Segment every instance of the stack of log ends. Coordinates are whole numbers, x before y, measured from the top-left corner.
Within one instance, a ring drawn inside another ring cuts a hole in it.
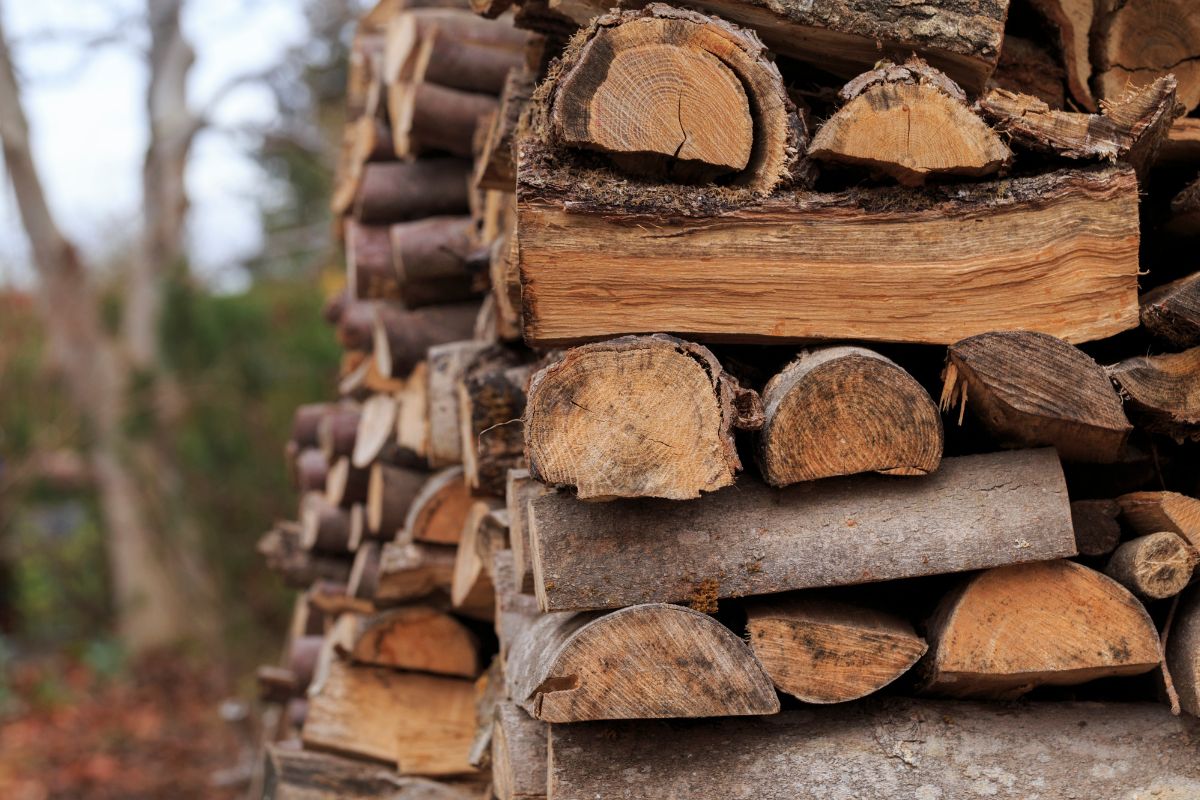
[[[941,400],[943,410],[958,404],[960,421],[965,406],[1002,445],[1015,447],[1054,446],[1064,460],[1109,463],[1117,460],[1132,430],[1119,397],[1103,368],[1078,348],[1050,335],[1029,331],[1003,331],[972,336],[949,347]]]
[[[471,163],[467,160],[450,157],[436,157],[412,161],[378,162],[365,165],[354,204],[354,215],[361,224],[386,225],[418,218],[437,215],[460,215],[469,212],[469,184]]]
[[[360,504],[366,501],[370,475],[369,470],[354,467],[347,456],[334,462],[327,472],[325,498],[330,505],[348,509],[356,504]]]
[[[295,477],[295,484],[301,493],[310,492],[324,492],[328,468],[328,460],[323,451],[317,448],[307,448],[299,452],[292,463]]]
[[[438,468],[462,464],[462,442],[460,430],[457,385],[469,363],[490,345],[485,342],[468,339],[433,346],[428,349],[427,406],[429,437],[428,459],[431,467]]]
[[[769,677],[744,641],[710,616],[679,606],[649,603],[598,616],[592,613],[546,615],[539,618],[511,648],[506,668],[509,696],[534,718],[549,722],[576,722],[585,720],[731,716],[776,713],[781,707]]]
[[[1103,102],[1100,114],[1083,114],[1052,108],[1039,98],[1003,90],[994,90],[980,101],[980,108],[999,132],[1006,134],[1023,147],[1070,159],[1129,161],[1139,173],[1152,164],[1175,118],[1178,107],[1176,99],[1177,83],[1173,76],[1167,76]]]
[[[540,497],[552,491],[550,487],[532,477],[528,469],[509,470],[506,482],[505,496],[510,528],[510,541],[514,566],[514,577],[515,591],[530,594],[534,593],[534,584],[532,562],[532,550],[529,535],[528,503],[535,498]]]
[[[648,497],[690,499],[732,484],[741,466],[733,436],[733,428],[753,428],[763,424],[759,397],[725,373],[715,356],[705,347],[664,335],[625,337],[571,349],[532,377],[524,417],[524,445],[531,477],[547,484],[576,487],[579,498]]]
[[[1200,717],[1200,586],[1189,588],[1181,597],[1175,615],[1173,627],[1165,633],[1165,663],[1177,693],[1182,710],[1193,716]]]
[[[354,536],[355,532],[352,524],[350,511],[332,502],[324,495],[313,491],[302,496],[300,508],[300,544],[303,549],[335,554],[351,553],[358,549],[361,539]]]
[[[371,466],[365,509],[365,520],[368,530],[377,538],[391,539],[405,526],[407,516],[411,506],[425,484],[428,477],[427,473],[402,467],[395,467],[382,463],[376,463]]]
[[[546,800],[548,794],[546,766],[547,762],[548,724],[530,717],[521,707],[509,702],[496,704],[491,755],[493,787],[497,800]]]
[[[376,368],[381,375],[393,378],[402,378],[409,375],[419,362],[425,360],[428,349],[435,345],[469,338],[473,332],[478,306],[474,303],[457,303],[407,311],[382,304],[373,310],[372,346]]]
[[[1171,217],[1166,224],[1166,230],[1179,235],[1192,237],[1200,235],[1200,177],[1190,183],[1173,198],[1170,204]]]
[[[355,552],[354,558],[347,582],[346,592],[349,597],[364,600],[372,600],[377,593],[379,572],[381,561],[381,544],[377,541],[365,540]]]
[[[715,599],[964,571],[1074,555],[1076,551],[1064,476],[1055,451],[1046,449],[949,458],[930,476],[902,480],[874,475],[835,478],[776,490],[744,479],[734,488],[685,503],[642,499],[588,504],[559,491],[529,502],[536,593],[543,611],[620,607],[637,603],[686,601],[710,605]]]
[[[448,597],[453,579],[456,551],[455,546],[405,542],[384,543],[381,551],[374,599],[378,603],[400,603],[420,599],[440,591]]]
[[[1089,50],[1091,29],[1096,13],[1096,0],[1031,0],[1031,5],[1043,15],[1057,31],[1060,52],[1064,63],[1067,86],[1075,102],[1085,110],[1096,111],[1098,107],[1090,86],[1091,62]]]
[[[351,758],[346,758],[280,744],[269,744],[266,749],[262,800],[375,800],[382,797],[391,800],[473,800],[474,796],[460,788],[430,779],[397,775],[394,769]]]
[[[968,106],[965,92],[944,74],[915,58],[900,65],[887,63],[848,82],[839,95],[846,102],[815,134],[808,148],[808,156],[823,161],[861,166],[890,176],[905,186],[921,186],[928,178],[941,175],[982,176],[994,174],[1009,164],[1013,155],[1002,139]]]
[[[606,152],[619,169],[637,177],[654,176],[680,183],[704,183],[720,178],[764,196],[789,179],[805,144],[799,119],[778,70],[757,36],[726,21],[654,2],[642,10],[604,13],[592,22],[585,34],[572,40],[558,66],[537,93],[548,102],[552,139],[562,146]]]
[[[1039,330],[1075,343],[1107,337],[1137,326],[1138,181],[1129,166],[1094,166],[992,182],[931,186],[922,191],[890,187],[774,198],[717,215],[646,213],[653,225],[631,225],[616,209],[622,206],[562,172],[554,189],[528,184],[522,169],[518,221],[524,336],[533,347],[548,347],[643,331],[673,331],[690,338],[763,343],[819,339],[946,344],[993,330]]]
[[[389,394],[383,393],[373,395],[362,404],[351,459],[352,466],[361,469],[368,468],[384,453],[386,446],[394,441],[396,432],[396,420],[398,412],[397,398]]]
[[[388,90],[389,113],[393,122],[392,132],[394,149],[400,157],[414,157],[433,152],[443,152],[466,159],[472,156],[472,145],[480,118],[496,112],[499,104],[494,96],[459,90],[423,80],[418,82],[392,84]]]
[[[455,545],[460,540],[465,522],[474,500],[464,479],[462,467],[450,467],[428,477],[410,506],[404,525],[404,540],[438,544]]]
[[[1153,335],[1177,347],[1188,348],[1200,345],[1200,272],[1155,288],[1143,294],[1140,299],[1140,314],[1142,325]]]
[[[1106,574],[1144,600],[1159,600],[1175,596],[1188,585],[1200,555],[1186,540],[1174,532],[1160,531],[1125,542],[1116,549],[1105,570]]]
[[[1194,754],[1200,724],[1194,719],[1173,717],[1160,705],[1148,703],[1033,703],[1017,705],[899,699],[850,706],[789,711],[767,720],[737,719],[659,722],[615,722],[549,726],[548,783],[554,800],[589,800],[616,797],[644,800],[663,797],[662,787],[671,787],[670,798],[753,797],[762,800],[792,800],[813,797],[843,797],[861,800],[992,798],[1003,800],[1042,798],[1193,797],[1200,782],[1200,764]]]
[[[457,548],[451,587],[451,601],[454,608],[467,616],[487,620],[494,619],[495,590],[484,557],[477,546],[481,527],[485,525],[488,514],[498,505],[494,500],[477,500],[471,504],[464,519],[462,532]]]
[[[1078,553],[1083,556],[1094,557],[1110,554],[1118,545],[1121,538],[1121,527],[1117,520],[1121,510],[1120,504],[1116,500],[1102,499],[1072,501],[1071,506],[1072,521]]]
[[[944,598],[926,627],[930,650],[922,664],[922,685],[926,692],[952,697],[1013,699],[1041,685],[1074,685],[1105,677],[1135,675],[1154,670],[1162,660],[1157,630],[1142,604],[1131,593],[1111,578],[1074,562],[1060,560],[998,568],[981,573]]]
[[[1137,3],[1103,3],[1097,5],[1104,13],[1097,19],[1092,33],[1093,43],[1092,51],[1095,73],[1091,84],[1101,98],[1119,97],[1130,85],[1141,85],[1171,72],[1179,80],[1179,99],[1188,112],[1200,105],[1200,23],[1191,0],[1145,0]]]
[[[322,402],[299,405],[295,411],[293,417],[290,441],[296,444],[300,450],[319,447],[319,429],[322,419],[335,408],[337,404]]]
[[[1141,491],[1123,495],[1116,500],[1120,504],[1122,522],[1141,536],[1161,531],[1170,531],[1183,537],[1195,548],[1200,549],[1200,500],[1176,492],[1164,491]]]
[[[927,646],[908,620],[886,612],[818,597],[800,596],[752,601],[747,604],[747,634],[751,648],[777,689],[807,703],[826,704],[855,700],[879,690],[907,672],[926,652]]]
[[[260,538],[255,549],[265,560],[267,568],[281,577],[287,586],[298,588],[308,587],[315,580],[327,579],[345,582],[349,574],[350,562],[344,558],[314,552],[301,546],[302,527],[294,523],[281,523]]]
[[[806,351],[769,381],[761,397],[765,415],[756,456],[762,475],[770,485],[779,486],[821,478],[867,472],[906,476],[925,475],[936,470],[942,458],[943,432],[939,411],[924,388],[896,363],[866,348],[847,346],[836,346]]]
[[[464,476],[468,486],[476,493],[503,497],[508,469],[525,467],[525,448],[521,421],[526,407],[526,390],[534,365],[519,363],[516,353],[498,346],[480,352],[466,365],[462,378],[456,386],[459,429]]]
[[[1179,353],[1134,357],[1108,367],[1108,373],[1118,386],[1132,415],[1141,421],[1146,430],[1168,436],[1178,441],[1200,441],[1200,346]]]
[[[474,679],[480,672],[480,646],[477,638],[464,624],[451,615],[430,606],[415,605],[395,608],[370,616],[345,614],[340,617],[329,634],[339,655],[355,663]]]
[[[397,296],[408,308],[460,302],[479,295],[477,284],[481,278],[472,272],[471,259],[476,246],[474,223],[469,216],[437,216],[409,222],[399,223],[390,227],[391,269],[397,283]]]

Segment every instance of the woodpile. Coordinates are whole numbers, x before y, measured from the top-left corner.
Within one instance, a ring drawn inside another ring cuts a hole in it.
[[[1200,597],[1193,578],[1200,554],[1200,279],[1190,258],[1200,209],[1200,65],[1200,29],[1183,1],[969,0],[924,4],[710,0],[618,10],[595,0],[474,0],[466,6],[385,0],[362,18],[352,44],[345,135],[332,205],[345,254],[345,287],[324,313],[344,351],[336,398],[299,407],[286,453],[300,508],[258,542],[268,566],[299,591],[281,659],[258,672],[267,725],[261,796],[283,800],[370,797],[570,800],[689,797],[1200,797]]]

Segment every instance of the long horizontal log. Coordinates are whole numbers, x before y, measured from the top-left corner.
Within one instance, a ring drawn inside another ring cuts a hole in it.
[[[548,611],[618,607],[640,603],[693,601],[947,573],[1075,555],[1075,543],[1064,477],[1055,451],[1047,449],[950,458],[931,476],[900,479],[871,475],[832,479],[778,490],[747,481],[695,501],[625,500],[603,504],[585,503],[561,492],[534,499],[529,504],[535,588],[542,609]]]
[[[265,774],[262,800],[374,800],[385,797],[391,800],[470,800],[473,796],[455,787],[428,779],[397,775],[394,769],[354,759],[274,744],[267,747],[265,758]]]

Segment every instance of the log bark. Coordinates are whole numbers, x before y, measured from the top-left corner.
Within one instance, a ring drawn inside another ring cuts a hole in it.
[[[325,579],[344,581],[348,576],[351,564],[345,559],[311,552],[303,548],[300,543],[301,533],[300,526],[293,523],[280,523],[260,539],[255,549],[264,559],[268,569],[280,575],[287,586],[298,589],[306,587],[316,580]]]
[[[804,194],[704,216],[652,211],[631,215],[625,203],[557,174],[553,187],[523,166],[518,195],[520,264],[526,341],[539,348],[631,333],[666,329],[696,339],[781,342],[818,338],[946,344],[990,330],[1039,330],[1076,343],[1101,338],[1136,326],[1137,180],[1128,168],[1069,170],[991,184],[930,188],[923,192],[895,189],[854,190],[834,195]],[[759,243],[751,254],[744,248],[747,239]]]
[[[664,335],[643,337],[627,337],[571,349],[536,373],[531,380],[524,416],[524,447],[531,477],[544,483],[576,487],[580,499],[635,497],[693,498],[731,484],[741,467],[732,430],[761,425],[761,405],[755,392],[742,389],[707,348]]]
[[[996,173],[1010,163],[1013,154],[997,134],[968,106],[966,95],[957,84],[916,57],[901,65],[886,63],[855,78],[838,93],[845,104],[818,129],[807,149],[810,157],[823,161],[859,166],[890,176],[905,186],[920,186],[930,177],[957,175],[979,177]]]
[[[393,84],[388,88],[388,103],[393,125],[393,144],[397,154],[403,157],[415,157],[438,152],[467,159],[473,156],[473,142],[480,118],[495,112],[499,106],[495,96],[454,89],[426,81],[413,81]]]
[[[312,492],[303,496],[300,511],[300,522],[301,526],[300,545],[303,549],[328,554],[341,554],[352,553],[358,548],[360,540],[355,538],[349,511],[329,501],[325,495]]]
[[[468,184],[470,176],[470,162],[462,159],[446,157],[403,162],[379,162],[365,165],[354,203],[353,214],[359,222],[364,224],[385,225],[417,218],[436,215],[458,215],[468,212]]]
[[[524,437],[521,423],[526,404],[526,390],[534,365],[514,363],[518,358],[511,352],[499,347],[493,347],[478,354],[468,363],[456,388],[459,408],[458,415],[464,476],[468,486],[477,493],[503,498],[507,470],[525,467]]]
[[[479,296],[482,277],[474,272],[472,258],[476,247],[474,225],[470,217],[450,217],[440,216],[394,225],[390,228],[392,268],[398,283],[398,295],[409,308],[458,302]]]
[[[1167,667],[1177,692],[1182,709],[1194,717],[1200,716],[1200,587],[1193,587],[1184,594],[1176,611],[1174,625],[1167,637],[1165,658]]]
[[[301,493],[310,492],[324,492],[328,469],[328,460],[322,450],[315,448],[308,448],[301,451],[296,457],[294,462],[295,480],[296,487]]]
[[[1147,430],[1169,436],[1178,441],[1200,441],[1200,346],[1175,354],[1134,357],[1109,367],[1109,375],[1117,384],[1133,417]]]
[[[467,516],[474,501],[464,479],[461,467],[450,467],[428,478],[411,504],[404,526],[404,540],[454,545],[459,543]]]
[[[1116,517],[1120,514],[1120,505],[1114,500],[1080,500],[1071,503],[1072,524],[1075,532],[1075,541],[1080,555],[1096,557],[1109,554],[1117,547],[1121,537],[1121,529]]]
[[[1200,272],[1155,288],[1143,294],[1140,299],[1140,317],[1143,326],[1155,336],[1178,348],[1189,348],[1200,345]]]
[[[360,300],[400,300],[400,289],[392,264],[392,245],[387,225],[361,225],[352,218],[347,218],[345,225],[345,244],[347,285],[350,296]]]
[[[844,707],[790,711],[774,718],[657,722],[617,722],[549,726],[549,783],[554,800],[584,800],[618,796],[632,800],[707,797],[753,797],[766,800],[844,796],[864,800],[987,797],[1021,800],[1037,797],[1086,797],[1191,796],[1200,780],[1193,742],[1199,730],[1194,720],[1175,718],[1157,704],[1034,703],[1017,706],[899,699]]]
[[[896,363],[870,350],[850,346],[836,346],[805,351],[767,383],[762,399],[765,417],[756,454],[762,476],[771,486],[785,486],[797,482],[864,472],[911,476],[929,474],[939,468],[943,447],[943,432],[940,414],[925,389]]]
[[[338,406],[324,416],[320,422],[318,429],[318,442],[329,463],[333,463],[342,458],[353,454],[361,413],[360,408],[355,404],[345,403]]]
[[[1200,105],[1200,22],[1188,0],[1146,0],[1138,3],[1108,2],[1099,4],[1101,12],[1094,24],[1092,50],[1095,72],[1092,84],[1098,95],[1105,99],[1117,97],[1131,85],[1141,86],[1169,73],[1174,74],[1179,82],[1179,99],[1188,112]]]
[[[429,468],[429,433],[427,429],[427,388],[429,377],[428,361],[422,360],[416,364],[404,382],[404,387],[397,394],[399,409],[396,421],[396,444],[399,452],[411,454],[414,460],[424,467]]]
[[[371,468],[365,511],[366,528],[376,537],[391,540],[405,527],[406,518],[410,508],[420,492],[427,478],[427,473],[416,470],[376,463]]]
[[[1126,494],[1118,498],[1122,520],[1127,526],[1140,535],[1147,535],[1161,531],[1169,531],[1180,535],[1194,547],[1200,550],[1200,500],[1176,492],[1164,491],[1142,491]]]
[[[1041,685],[1074,685],[1104,677],[1138,675],[1155,669],[1161,661],[1158,632],[1142,604],[1117,582],[1082,565],[1067,561],[1052,561],[991,569],[972,578],[942,600],[927,626],[930,649],[921,666],[925,691],[960,698],[1016,698]]]
[[[464,519],[462,531],[457,548],[451,587],[451,601],[454,608],[469,616],[490,621],[494,618],[495,588],[476,543],[489,512],[498,504],[491,500],[479,500],[472,503]]]
[[[477,638],[466,626],[451,615],[430,606],[413,605],[389,610],[370,616],[347,614],[340,617],[329,634],[339,655],[355,663],[403,670],[469,678],[475,678],[480,672],[480,644]]]
[[[462,464],[462,441],[459,423],[457,385],[470,361],[489,346],[486,342],[467,340],[432,346],[428,351],[429,369],[427,391],[427,405],[429,436],[429,460],[432,467],[438,468]]]
[[[554,723],[604,719],[699,717],[776,713],[780,704],[768,676],[745,643],[731,631],[707,615],[678,606],[653,604],[637,606],[602,615],[588,612],[545,615],[537,620],[511,648],[506,668],[509,696],[534,718]]]
[[[745,480],[734,488],[686,503],[658,500],[617,501],[601,505],[584,503],[560,492],[530,501],[530,524],[536,593],[544,611],[617,607],[643,602],[700,600],[954,572],[1073,555],[1075,548],[1065,484],[1057,457],[1050,449],[950,458],[930,477],[900,481],[883,476],[855,476],[777,490]]]
[[[321,421],[325,415],[335,408],[335,404],[322,402],[306,404],[297,407],[293,415],[291,434],[291,440],[301,449],[313,448],[319,446],[318,432]]]
[[[395,396],[385,393],[373,395],[362,404],[351,457],[351,465],[362,470],[368,468],[387,453],[389,443],[394,445],[396,436],[396,420],[398,413],[398,404]]]
[[[455,787],[429,779],[397,775],[394,770],[358,760],[290,747],[283,744],[269,744],[266,749],[264,786],[261,800],[375,800],[382,797],[391,800],[470,800],[473,796]]]
[[[1106,574],[1139,597],[1148,600],[1159,600],[1175,596],[1188,585],[1199,556],[1194,548],[1178,534],[1166,530],[1129,540],[1116,549],[1105,570]]]
[[[388,306],[376,308],[373,336],[373,348],[376,367],[381,374],[395,378],[408,376],[416,365],[425,359],[429,347],[468,338],[473,331],[477,306],[471,302],[406,311]]]
[[[509,21],[495,22],[476,17],[460,8],[422,8],[407,10],[389,20],[383,68],[384,83],[391,84],[420,77],[454,88],[498,95],[507,67],[501,68],[497,62],[505,62],[515,54],[522,54],[529,35],[526,31],[515,29]]]
[[[353,466],[349,458],[344,456],[333,463],[327,474],[325,498],[330,505],[347,509],[366,501],[369,484],[370,472]]]
[[[375,598],[378,603],[399,603],[423,598],[441,590],[448,597],[452,581],[455,557],[455,548],[450,546],[419,543],[386,543],[381,550]]]
[[[494,790],[498,800],[546,800],[548,795],[547,780],[547,762],[548,724],[531,718],[521,707],[509,702],[496,705],[491,757]]]
[[[515,191],[516,169],[513,147],[521,113],[531,99],[537,77],[530,70],[514,69],[508,73],[500,97],[500,104],[484,144],[482,157],[476,160],[475,185],[480,189],[501,191],[511,193]]]
[[[514,591],[533,595],[534,585],[532,563],[532,553],[529,536],[529,526],[528,503],[535,498],[540,497],[552,491],[549,487],[532,477],[528,469],[510,469],[507,476],[505,496],[510,528],[510,540],[514,566]]]
[[[774,600],[753,601],[746,606],[748,619],[746,632],[751,648],[776,687],[804,702],[822,704],[843,702],[858,699],[881,689],[909,670],[927,650],[927,645],[907,620],[884,611],[852,605],[811,595],[798,595]]]
[[[964,405],[1003,446],[1014,447],[1054,446],[1064,460],[1109,463],[1117,460],[1132,429],[1117,394],[1103,368],[1081,350],[1053,336],[1027,331],[1007,331],[973,336],[949,347],[941,403],[944,410],[959,403],[961,420]]]
[[[1061,54],[1066,71],[1067,84],[1073,98],[1083,108],[1090,111],[1097,111],[1098,107],[1090,85],[1092,66],[1089,50],[1090,35],[1096,14],[1096,0],[1031,0],[1031,5],[1043,15],[1056,30]]]

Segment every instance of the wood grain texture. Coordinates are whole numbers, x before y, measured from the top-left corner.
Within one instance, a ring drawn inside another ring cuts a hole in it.
[[[941,602],[927,626],[930,650],[921,665],[925,691],[953,697],[1015,698],[1040,685],[1074,685],[1103,677],[1142,674],[1155,668],[1161,660],[1157,630],[1142,604],[1122,586],[1102,574],[1074,562],[1058,560],[996,568],[970,578]]]
[[[1200,272],[1163,285],[1144,293],[1140,299],[1140,315],[1143,326],[1155,336],[1178,348],[1188,348],[1200,345]]]
[[[757,394],[742,389],[708,349],[667,335],[625,337],[571,349],[538,371],[531,379],[524,417],[524,443],[531,477],[548,484],[576,487],[579,498],[646,497],[689,499],[731,484],[741,467],[732,430],[750,424],[746,416],[760,418]]]
[[[1200,586],[1188,589],[1184,594],[1176,611],[1174,625],[1167,634],[1165,659],[1179,698],[1182,709],[1194,717],[1200,716]]]
[[[541,615],[534,595],[518,591],[514,572],[513,555],[512,550],[501,550],[493,555],[492,573],[495,590],[495,629],[499,646],[498,660],[502,664],[506,663],[513,642],[519,640],[530,625]]]
[[[1064,460],[1109,463],[1117,459],[1132,429],[1117,394],[1103,368],[1081,350],[1053,336],[1027,331],[1011,331],[976,335],[949,347],[942,396],[942,408],[963,404],[1004,446],[1054,446]]]
[[[906,619],[880,610],[852,605],[807,594],[752,601],[747,604],[747,634],[751,648],[777,688],[804,702],[823,704],[855,700],[879,690],[909,670],[927,650],[926,644]]]
[[[408,509],[403,535],[404,541],[415,541],[439,544],[457,544],[460,540],[464,524],[473,499],[464,479],[462,467],[449,467],[428,477]]]
[[[684,800],[703,797],[753,797],[762,800],[813,800],[842,797],[863,800],[990,798],[1009,800],[1081,797],[1157,797],[1185,800],[1200,790],[1200,767],[1195,757],[1196,721],[1172,717],[1162,705],[1143,703],[1036,703],[1017,706],[943,701],[890,700],[885,702],[792,711],[767,719],[613,722],[549,726],[549,796],[559,800],[592,800],[616,796],[629,800]]]
[[[365,509],[365,520],[368,530],[378,538],[393,540],[405,527],[407,514],[426,482],[427,476],[426,472],[380,463],[371,465]]]
[[[549,722],[575,722],[585,720],[677,717],[701,717],[775,713],[780,707],[770,679],[745,642],[710,616],[679,606],[662,604],[639,605],[602,615],[588,612],[545,615],[537,619],[511,647],[506,667],[509,697],[535,718]]]
[[[525,337],[534,346],[574,343],[628,333],[668,331],[699,340],[788,341],[821,338],[949,344],[975,334],[1004,329],[1040,330],[1075,343],[1108,336],[1137,325],[1136,278],[1138,269],[1137,182],[1132,170],[1114,167],[1064,171],[994,183],[913,192],[894,189],[859,190],[834,195],[804,194],[707,216],[664,216],[587,203],[585,191],[571,201],[568,178],[551,192],[547,186],[519,186],[518,229]]]
[[[396,420],[398,412],[398,404],[395,396],[385,393],[373,395],[362,404],[351,459],[352,466],[362,469],[368,468],[396,437]]]
[[[477,544],[481,530],[489,513],[500,504],[490,498],[485,500],[476,500],[469,507],[463,521],[463,527],[456,552],[451,588],[451,599],[453,607],[461,613],[480,619],[493,620],[494,614],[495,588]]]
[[[1194,548],[1184,539],[1174,532],[1160,531],[1125,542],[1114,552],[1105,569],[1106,574],[1138,596],[1148,600],[1157,600],[1171,597],[1182,591],[1190,581],[1199,556]]]
[[[1122,521],[1136,533],[1146,535],[1160,531],[1169,531],[1180,535],[1194,547],[1200,550],[1200,500],[1176,492],[1164,491],[1139,491],[1120,496],[1117,501],[1120,506]]]
[[[1092,70],[1089,49],[1090,35],[1096,12],[1096,0],[1031,0],[1031,5],[1045,17],[1056,30],[1060,52],[1066,71],[1067,84],[1074,101],[1086,110],[1095,111],[1098,107],[1090,86]]]
[[[896,475],[925,475],[938,469],[943,447],[942,423],[935,404],[921,385],[894,362],[868,349],[850,346],[835,346],[805,351],[768,382],[763,393],[764,420],[756,454],[762,476],[772,486],[783,486],[802,481],[866,472]]]
[[[398,603],[422,598],[437,591],[443,591],[448,597],[452,581],[455,558],[455,546],[423,543],[398,543],[387,543],[381,548],[375,600],[381,603]]]
[[[1092,87],[1102,99],[1117,97],[1130,86],[1141,86],[1169,73],[1179,80],[1179,99],[1188,112],[1200,105],[1200,20],[1195,13],[1194,5],[1188,0],[1143,0],[1139,2],[1106,2],[1099,5],[1102,12],[1094,24],[1092,49],[1095,71]]]
[[[407,377],[419,363],[425,360],[428,349],[435,345],[461,340],[471,336],[478,308],[475,303],[457,303],[449,305],[422,308],[411,311],[385,304],[376,307],[372,349],[376,368],[381,375],[394,378]]]
[[[357,760],[275,744],[267,744],[265,756],[265,773],[262,800],[375,800],[382,797],[391,800],[471,800],[472,795],[450,785],[423,778],[396,775],[393,769]]]
[[[432,346],[428,349],[427,406],[429,437],[429,462],[433,468],[462,464],[462,442],[459,428],[457,384],[470,360],[489,345],[485,342],[465,340]]]
[[[1200,346],[1179,353],[1134,357],[1108,367],[1108,374],[1117,383],[1133,418],[1148,430],[1170,436],[1178,441],[1200,441]]]
[[[533,478],[528,469],[509,470],[506,480],[506,508],[509,517],[510,533],[510,543],[514,565],[514,590],[522,593],[533,594],[534,588],[532,564],[532,553],[529,536],[528,511],[527,507],[530,500],[553,491],[550,487]]]
[[[468,678],[475,678],[480,672],[480,645],[476,636],[456,618],[431,606],[415,605],[392,609],[369,616],[342,614],[329,633],[339,654],[355,663]]]
[[[549,727],[546,723],[532,718],[521,707],[509,702],[496,705],[492,750],[493,782],[497,800],[544,800],[547,796],[547,752]]]
[[[593,505],[558,492],[529,502],[536,591],[541,607],[547,611],[619,607],[636,603],[744,596],[813,587],[853,584],[967,570],[1074,555],[1075,545],[1062,469],[1052,449],[945,459],[934,475],[903,480],[867,475],[797,485],[779,490],[746,480],[729,489],[685,503],[661,500],[629,500]]]

